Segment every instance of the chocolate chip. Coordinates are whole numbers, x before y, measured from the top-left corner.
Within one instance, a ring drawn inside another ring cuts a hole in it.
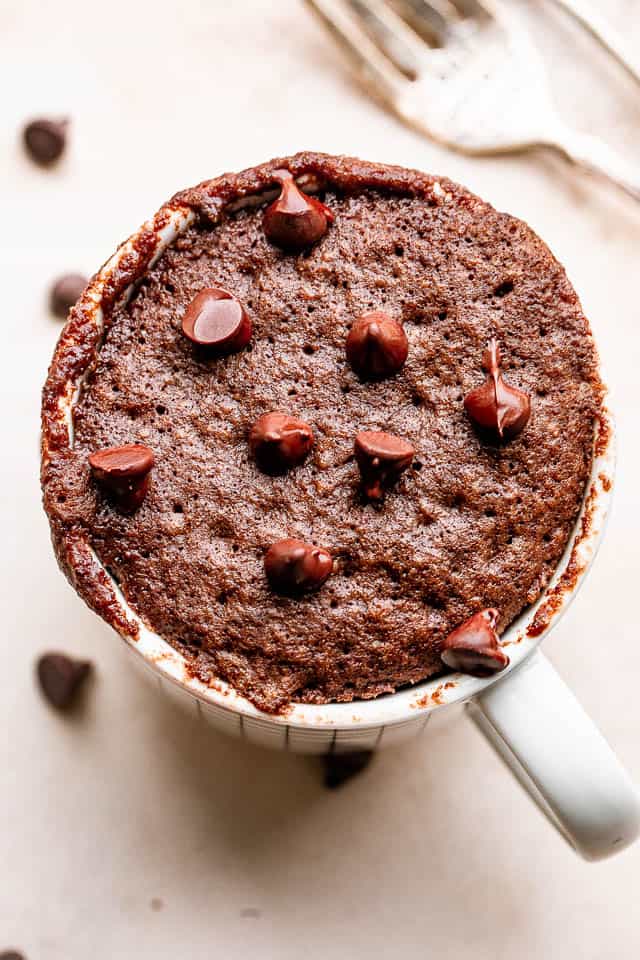
[[[272,175],[273,179],[280,182],[281,186],[280,196],[266,208],[263,219],[263,228],[266,236],[271,242],[285,250],[295,252],[308,248],[318,241],[327,232],[328,224],[333,222],[334,218],[332,211],[318,200],[303,193],[297,185],[291,173],[286,170],[275,170]]]
[[[323,548],[295,539],[285,539],[273,544],[266,553],[264,562],[266,575],[273,589],[286,594],[307,592],[318,589],[326,580],[333,570],[333,560],[329,552]]]
[[[370,763],[373,756],[373,751],[355,751],[350,753],[330,754],[323,758],[325,766],[325,786],[330,789],[338,788],[364,770]]]
[[[410,466],[415,452],[413,446],[406,440],[385,432],[362,432],[357,435],[355,442],[355,455],[362,477],[364,493],[368,499],[381,500],[384,495],[384,487],[394,482],[400,474]]]
[[[24,955],[14,950],[8,950],[0,953],[0,960],[25,960]]]
[[[262,469],[271,473],[279,473],[301,463],[309,452],[313,444],[313,431],[306,422],[282,412],[273,411],[262,416],[250,427],[249,442],[251,452]]]
[[[497,634],[495,629],[499,618],[499,611],[493,608],[488,608],[478,612],[450,633],[443,643],[441,657],[447,667],[478,677],[485,678],[504,669],[509,663],[509,658],[500,647]]]
[[[212,348],[221,353],[232,353],[240,350],[249,342],[252,331],[251,321],[240,301],[232,294],[220,288],[205,288],[189,303],[182,320],[182,331],[191,341],[201,346]]]
[[[381,311],[374,311],[358,318],[354,323],[347,338],[346,345],[347,358],[352,367],[361,377],[373,379],[388,377],[402,368],[408,356],[408,341],[402,325]]]
[[[42,693],[51,704],[58,709],[63,710],[71,706],[77,691],[90,672],[92,666],[90,662],[75,659],[62,653],[51,652],[41,656],[37,663],[37,676]]]
[[[64,151],[66,144],[66,130],[69,123],[68,119],[53,119],[44,117],[35,119],[28,123],[23,130],[23,139],[25,147],[31,158],[36,162],[43,165],[48,165],[58,159]]]
[[[76,303],[83,291],[87,283],[87,278],[79,274],[68,274],[60,277],[55,281],[51,288],[49,298],[49,304],[51,312],[57,317],[64,320],[66,319],[69,311]]]
[[[154,455],[152,450],[144,445],[132,444],[123,446],[108,448],[92,453],[88,458],[94,479],[101,485],[118,506],[127,511],[133,511],[140,506],[148,490],[150,472],[154,464]]]
[[[529,420],[531,409],[530,398],[525,392],[506,383],[500,371],[501,356],[497,341],[493,338],[488,344],[483,356],[483,367],[488,374],[484,383],[465,396],[464,405],[469,416],[479,428],[498,435],[499,439],[511,439],[521,432]]]

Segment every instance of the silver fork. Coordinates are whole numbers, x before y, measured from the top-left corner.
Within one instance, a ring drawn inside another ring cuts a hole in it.
[[[521,18],[497,0],[304,0],[341,47],[368,92],[402,120],[440,143],[468,155],[495,155],[535,149],[552,150],[574,166],[608,180],[636,200],[640,200],[640,172],[598,137],[571,129],[560,119],[549,94],[544,66]]]

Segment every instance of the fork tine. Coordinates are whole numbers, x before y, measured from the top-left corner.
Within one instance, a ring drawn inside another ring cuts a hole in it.
[[[477,0],[448,0],[456,9],[461,16],[466,17],[470,17],[482,20],[492,19],[493,15],[488,6]]]
[[[348,6],[379,49],[411,80],[415,80],[419,73],[419,66],[426,53],[423,40],[382,0],[345,0]]]
[[[324,26],[343,52],[360,78],[365,81],[371,93],[382,99],[390,107],[396,112],[403,88],[408,82],[405,76],[378,48],[369,37],[363,28],[347,15],[344,5],[333,0],[304,0],[305,4]]]
[[[423,0],[392,0],[394,7],[400,15],[410,26],[415,33],[428,43],[440,47],[445,46],[449,31],[449,24],[440,10]]]

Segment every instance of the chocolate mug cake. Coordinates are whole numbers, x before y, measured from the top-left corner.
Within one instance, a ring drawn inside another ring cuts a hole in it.
[[[204,183],[173,198],[194,211],[193,223],[137,275],[127,297],[105,298],[105,333],[99,342],[88,337],[81,299],[62,334],[44,390],[42,478],[45,504],[60,565],[83,598],[111,623],[115,620],[101,584],[82,569],[73,544],[87,540],[142,621],[182,652],[202,681],[225,680],[265,712],[279,712],[291,702],[324,703],[375,697],[451,669],[488,677],[509,663],[498,637],[520,612],[539,597],[562,555],[579,512],[593,456],[593,437],[604,397],[590,328],[563,269],[530,228],[441,177],[356,160],[306,152]],[[73,412],[73,444],[57,436],[54,417],[70,366],[85,373]]]

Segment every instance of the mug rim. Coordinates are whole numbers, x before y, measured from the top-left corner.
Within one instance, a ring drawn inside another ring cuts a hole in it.
[[[270,724],[301,729],[366,729],[412,722],[438,708],[470,699],[510,674],[530,656],[567,609],[583,582],[597,551],[606,524],[615,472],[615,431],[612,413],[604,399],[594,429],[594,455],[581,510],[560,562],[540,598],[509,625],[501,637],[501,646],[508,649],[510,663],[506,669],[484,680],[456,672],[440,675],[376,698],[345,703],[313,704],[293,703],[280,714],[263,713],[225,681],[215,677],[208,685],[193,675],[184,656],[161,637],[150,630],[128,604],[118,586],[86,540],[75,545],[83,554],[84,561],[92,565],[91,577],[110,591],[109,618],[98,609],[130,649],[155,673],[201,703]],[[136,276],[154,264],[168,246],[195,221],[193,209],[174,201],[163,206],[155,216],[124,242],[89,283],[74,311],[93,327],[97,339],[104,331],[103,301],[129,298],[133,293]],[[73,413],[87,370],[82,368],[74,378],[73,371],[56,395],[55,418],[70,447],[73,443]],[[42,458],[45,465],[52,439],[45,430],[42,439]],[[253,197],[247,197],[247,204],[256,202]]]

